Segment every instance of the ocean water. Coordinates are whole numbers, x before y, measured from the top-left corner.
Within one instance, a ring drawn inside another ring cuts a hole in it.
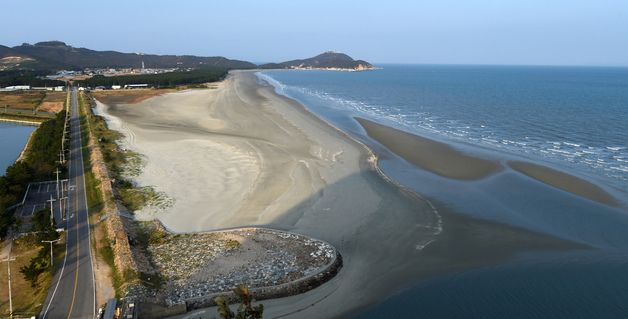
[[[37,127],[31,126],[27,126],[9,122],[0,122],[0,175],[4,175],[6,168],[12,164],[18,157],[27,142],[30,135]]]
[[[461,147],[466,151],[496,155],[500,158],[520,158],[554,167],[593,181],[615,195],[626,205],[628,186],[628,68],[462,66],[384,65],[384,69],[370,72],[266,71],[258,74],[260,79],[273,85],[278,92],[300,101],[312,112],[373,147],[377,144],[366,141],[363,130],[351,118],[358,116]],[[427,173],[391,156],[383,156],[379,162],[382,170],[395,180],[458,213],[506,224],[584,245],[589,249],[560,252],[529,251],[487,266],[478,266],[413,282],[375,304],[355,311],[354,318],[628,318],[628,212],[625,207],[612,207],[593,202],[559,190],[512,172],[505,172],[483,180],[471,182],[450,180]],[[477,233],[473,239],[481,241],[483,234]]]
[[[426,281],[377,305],[363,310],[354,319],[415,318],[507,318],[511,319],[546,318],[588,319],[595,318],[625,318],[628,313],[628,292],[626,288],[628,284],[628,274],[625,270],[628,265],[628,260],[625,252],[608,253],[591,252],[587,253],[564,253],[557,256],[545,256],[517,262],[512,262],[489,268],[473,269],[463,272]]]
[[[607,184],[620,189],[628,189],[628,68],[565,67],[390,65],[385,65],[384,69],[368,72],[282,71],[266,71],[261,75],[274,84],[279,92],[292,97],[322,112],[361,116],[411,132],[446,140],[452,140],[526,156],[602,179]]]

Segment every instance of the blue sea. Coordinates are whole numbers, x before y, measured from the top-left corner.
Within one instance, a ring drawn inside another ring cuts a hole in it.
[[[562,252],[527,252],[490,266],[474,267],[413,282],[375,304],[356,311],[355,318],[628,318],[628,200],[628,68],[512,66],[384,65],[382,70],[363,72],[295,71],[265,71],[258,74],[259,79],[273,85],[278,93],[294,98],[315,114],[383,154],[376,142],[370,141],[353,117],[359,116],[390,126],[447,143],[468,152],[500,160],[520,159],[553,167],[593,182],[615,196],[625,206],[611,207],[581,198],[510,171],[475,182],[450,180],[421,170],[389,154],[380,157],[380,167],[389,177],[457,213],[504,224],[584,245],[590,249]]]
[[[292,71],[271,71],[262,73],[274,79],[279,92],[292,97],[311,107],[313,111],[326,116],[333,112],[361,116],[411,132],[449,140],[454,140],[517,154],[525,154],[535,159],[552,162],[560,167],[573,169],[579,172],[604,179],[606,183],[624,189],[628,189],[628,68],[576,67],[486,66],[410,65],[385,65],[383,69],[367,72]]]
[[[4,175],[6,168],[11,165],[19,156],[22,150],[27,142],[30,135],[36,128],[35,126],[27,126],[9,122],[0,122],[0,175]]]

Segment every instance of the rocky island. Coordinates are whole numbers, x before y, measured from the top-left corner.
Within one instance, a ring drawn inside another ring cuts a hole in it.
[[[330,51],[328,51],[311,58],[293,60],[280,63],[270,63],[261,65],[258,67],[265,69],[313,69],[326,70],[349,71],[357,71],[372,70],[376,68],[370,63],[363,60],[355,60],[346,54]]]

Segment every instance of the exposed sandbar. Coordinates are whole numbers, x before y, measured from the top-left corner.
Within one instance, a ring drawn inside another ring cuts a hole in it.
[[[519,161],[509,161],[508,164],[511,168],[523,174],[546,184],[585,198],[604,204],[612,206],[618,206],[618,203],[614,197],[595,184],[569,174],[544,166],[527,162]]]
[[[474,157],[457,150],[450,146],[430,139],[412,134],[367,120],[362,118],[355,118],[363,127],[369,136],[396,154],[412,164],[438,175],[449,178],[469,180],[479,179],[488,176],[501,170],[502,168],[497,162]]]

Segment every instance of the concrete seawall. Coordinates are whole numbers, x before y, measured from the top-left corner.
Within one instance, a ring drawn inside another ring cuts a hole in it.
[[[273,229],[262,227],[243,227],[203,233],[198,234],[228,234],[236,232],[259,232],[276,234],[295,243],[304,244],[300,241],[304,239],[309,241],[316,242],[325,247],[331,249],[328,262],[322,265],[318,266],[314,272],[294,280],[285,282],[280,284],[256,287],[248,287],[253,298],[257,301],[286,297],[301,294],[313,289],[332,279],[339,272],[343,265],[343,260],[341,254],[331,245],[327,242],[299,234]],[[181,315],[194,310],[216,306],[214,299],[217,297],[224,297],[231,305],[236,305],[241,302],[234,292],[230,291],[213,292],[203,296],[189,298],[177,303],[167,306],[162,302],[149,297],[138,300],[138,311],[140,317],[151,318],[166,318]]]
[[[265,287],[249,288],[251,294],[255,300],[273,299],[291,296],[303,293],[313,289],[323,284],[331,279],[339,272],[343,265],[342,256],[336,251],[335,258],[329,264],[322,268],[317,272],[308,276],[293,281],[278,285]],[[203,297],[187,300],[185,303],[187,311],[216,306],[214,298],[222,296],[230,303],[239,303],[238,297],[232,292],[222,292],[220,293],[213,293]]]
[[[104,212],[107,217],[106,222],[106,233],[114,255],[114,262],[121,275],[128,271],[136,271],[137,266],[133,257],[130,246],[126,229],[122,220],[119,214],[119,210],[115,201],[108,171],[104,161],[102,153],[88,125],[89,131],[89,139],[88,144],[89,154],[89,158],[95,178],[100,181],[100,190],[103,197],[104,207]],[[91,117],[91,110],[84,110],[89,113]]]

